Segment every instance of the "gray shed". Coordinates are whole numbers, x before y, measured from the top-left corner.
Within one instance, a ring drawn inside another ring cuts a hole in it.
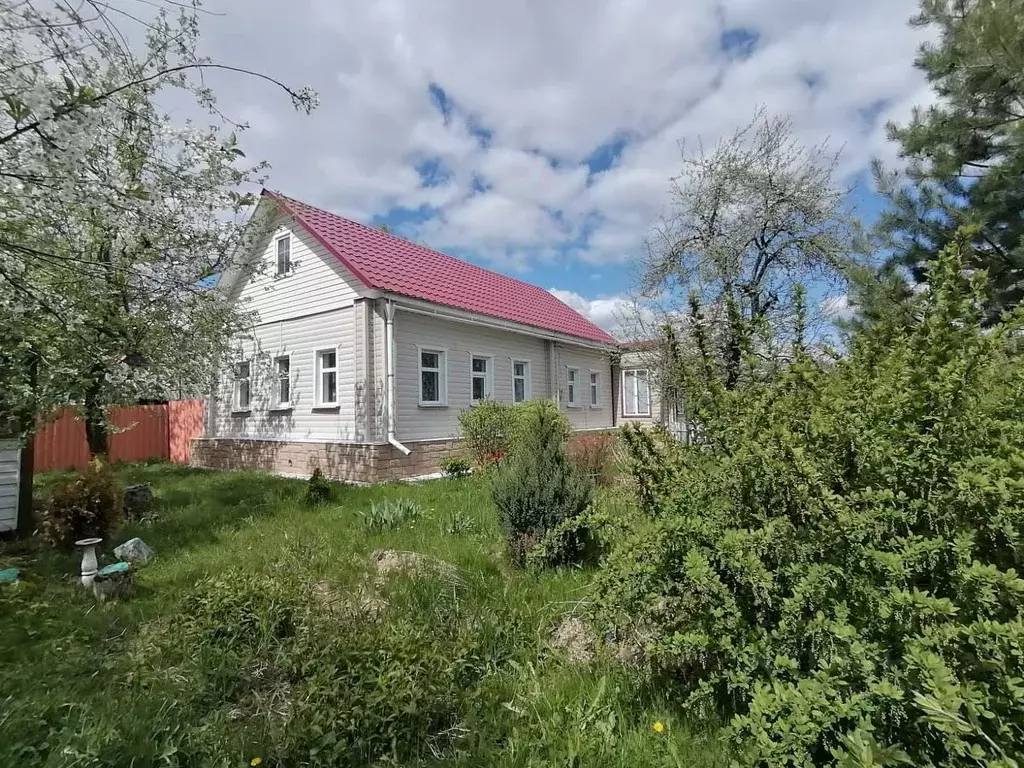
[[[14,530],[17,526],[19,495],[19,480],[21,444],[19,440],[13,439],[0,439],[0,532]]]

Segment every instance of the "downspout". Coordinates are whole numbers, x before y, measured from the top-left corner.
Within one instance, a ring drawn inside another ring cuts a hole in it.
[[[394,317],[395,309],[393,304],[389,299],[385,304],[385,334],[386,356],[386,399],[387,421],[387,441],[404,455],[409,455],[411,451],[396,438],[395,354],[394,333]]]

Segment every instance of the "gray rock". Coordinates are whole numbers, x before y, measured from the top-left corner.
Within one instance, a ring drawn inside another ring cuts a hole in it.
[[[114,553],[120,560],[130,562],[146,562],[153,556],[153,552],[145,543],[142,539],[136,537],[127,541],[115,548]]]
[[[127,487],[124,494],[124,507],[126,519],[130,521],[136,521],[142,519],[148,515],[152,508],[153,502],[153,491],[151,486],[146,484],[140,484]]]
[[[94,596],[102,602],[108,599],[128,598],[134,595],[135,591],[134,574],[129,564],[124,562],[120,562],[101,569],[96,575],[92,584]]]

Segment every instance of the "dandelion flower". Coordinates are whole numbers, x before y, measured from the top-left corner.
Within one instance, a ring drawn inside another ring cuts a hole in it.
[[[261,765],[262,761],[262,758],[258,756],[252,758],[249,765],[254,767]]]
[[[663,722],[659,720],[654,723],[652,727],[655,732],[659,734],[663,733],[665,729],[665,726]]]

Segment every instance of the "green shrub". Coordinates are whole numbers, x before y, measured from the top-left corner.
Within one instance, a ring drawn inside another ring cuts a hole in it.
[[[519,426],[520,443],[511,460],[500,466],[492,481],[492,497],[498,510],[499,519],[507,538],[511,559],[520,566],[524,564],[527,550],[549,531],[567,521],[576,519],[586,508],[592,498],[593,484],[589,477],[568,458],[565,449],[564,417],[552,402],[538,401],[525,411]]]
[[[422,512],[421,508],[415,501],[408,499],[397,499],[371,503],[370,509],[360,513],[363,519],[362,526],[365,530],[376,532],[396,529],[413,522],[420,517]]]
[[[315,507],[324,505],[330,503],[333,493],[333,485],[324,475],[320,467],[316,467],[314,470],[307,483],[303,500],[305,505],[309,507]]]
[[[460,478],[469,475],[471,471],[471,465],[464,459],[456,457],[451,457],[441,460],[440,467],[444,475],[451,478]]]
[[[514,407],[500,401],[488,399],[475,406],[459,412],[460,435],[475,464],[479,467],[486,467],[501,461],[509,451],[510,441],[515,427],[516,413]]]
[[[606,625],[631,625],[648,637],[648,660],[692,706],[713,707],[730,717],[746,765],[1011,765],[1024,751],[1024,578],[1024,367],[1012,348],[1022,326],[1022,313],[993,328],[981,328],[982,285],[965,277],[962,247],[948,249],[931,271],[929,289],[914,325],[873,325],[853,338],[847,357],[821,366],[800,351],[776,380],[727,390],[710,380],[688,400],[706,438],[701,448],[685,448],[643,430],[626,431],[645,523],[610,553],[598,579],[599,615]]]
[[[40,534],[51,545],[57,547],[71,547],[76,540],[93,537],[109,538],[124,520],[124,489],[110,465],[100,459],[95,459],[72,479],[58,486],[42,510],[40,522]]]

